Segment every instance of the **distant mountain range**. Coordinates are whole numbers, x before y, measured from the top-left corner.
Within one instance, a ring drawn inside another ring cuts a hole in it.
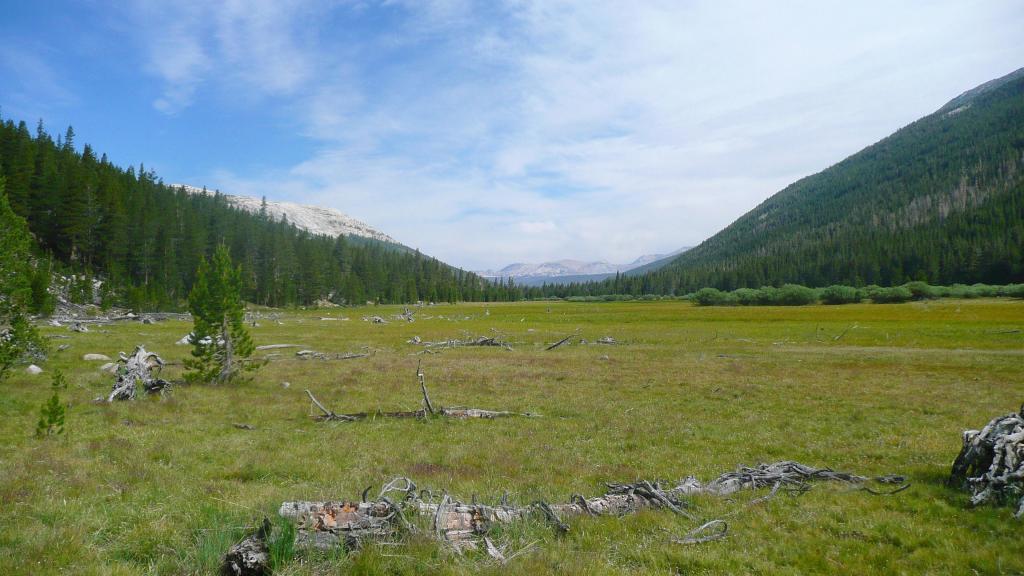
[[[568,259],[538,263],[514,263],[498,270],[477,271],[478,275],[488,278],[514,279],[519,285],[532,286],[546,284],[561,284],[602,280],[640,267],[652,265],[657,266],[657,262],[664,261],[689,249],[684,247],[667,254],[650,254],[641,256],[626,264],[614,264],[603,261],[584,261]]]
[[[1024,282],[1024,68],[965,92],[934,112],[825,170],[789,185],[706,241],[654,269],[642,267],[630,271],[626,278],[586,287],[583,293],[684,293],[708,286],[729,289],[786,283],[825,286],[833,283],[895,285],[916,279],[944,285],[982,282],[996,284]]]
[[[312,233],[335,237],[339,235],[357,236],[394,244],[399,243],[386,234],[337,210],[286,202],[266,200],[267,214],[276,221],[283,217],[300,228]],[[222,193],[228,204],[253,214],[257,214],[262,210],[263,199]],[[185,184],[171,184],[169,187],[183,189],[189,193],[197,194],[202,192],[213,195],[214,191]]]

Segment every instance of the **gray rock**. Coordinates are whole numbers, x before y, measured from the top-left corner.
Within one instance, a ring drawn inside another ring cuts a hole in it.
[[[37,375],[42,373],[43,371],[41,368],[33,364],[26,368],[25,372],[32,375]]]
[[[105,361],[109,362],[111,359],[107,356],[103,354],[94,353],[91,353],[83,355],[83,361]]]

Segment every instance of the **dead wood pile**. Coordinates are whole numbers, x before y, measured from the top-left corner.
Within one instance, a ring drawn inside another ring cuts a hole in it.
[[[396,478],[382,488],[376,499],[368,500],[369,487],[358,501],[291,501],[282,503],[278,514],[297,523],[296,545],[329,548],[340,545],[357,546],[363,541],[391,538],[404,530],[420,530],[411,520],[420,519],[419,525],[430,522],[428,533],[460,552],[480,548],[495,557],[497,550],[487,537],[494,526],[534,518],[550,524],[560,531],[569,531],[568,520],[580,516],[622,516],[646,509],[668,510],[699,525],[682,538],[672,539],[678,544],[696,544],[724,538],[728,529],[724,520],[700,521],[690,509],[687,497],[700,493],[722,495],[772,486],[772,493],[753,502],[767,500],[785,485],[802,492],[807,490],[811,481],[839,481],[867,489],[867,477],[807,466],[794,462],[785,461],[728,472],[704,485],[691,476],[673,485],[644,480],[628,483],[609,483],[603,495],[588,498],[574,494],[568,502],[553,504],[538,502],[527,505],[510,505],[506,496],[494,505],[458,501],[445,493],[438,498],[428,490],[417,490],[416,484],[408,478]],[[883,483],[903,482],[902,477],[886,476],[874,479]]]
[[[111,392],[106,398],[100,397],[95,400],[110,402],[117,400],[134,400],[136,396],[137,385],[142,385],[145,394],[162,393],[170,387],[170,383],[157,377],[164,365],[164,361],[155,353],[146,351],[144,347],[139,344],[130,356],[120,352],[115,372],[116,378]]]
[[[1016,502],[1016,519],[1024,518],[1024,405],[1019,412],[995,418],[981,430],[968,430],[963,433],[961,450],[954,462],[949,480],[950,485],[967,489],[972,493],[971,505],[990,503]]]

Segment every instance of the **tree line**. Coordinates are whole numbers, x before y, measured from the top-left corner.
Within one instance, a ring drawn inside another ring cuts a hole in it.
[[[83,302],[99,298],[104,304],[126,305],[138,310],[183,308],[201,260],[210,258],[218,245],[227,246],[232,260],[241,266],[242,294],[245,301],[268,306],[309,305],[325,299],[341,304],[511,300],[521,294],[504,283],[493,283],[404,247],[357,237],[312,235],[291,223],[231,207],[220,193],[193,194],[165,185],[151,169],[118,167],[87,144],[78,149],[72,127],[54,139],[40,121],[33,134],[25,123],[0,119],[0,175],[6,179],[6,197],[13,212],[28,222],[36,264],[27,273],[34,288],[33,311],[45,311],[48,305],[46,288],[53,273],[75,277],[70,295]],[[93,277],[103,279],[101,294],[93,294]]]

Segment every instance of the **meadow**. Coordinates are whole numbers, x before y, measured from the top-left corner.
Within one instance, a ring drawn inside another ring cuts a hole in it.
[[[765,502],[747,505],[766,491],[693,498],[689,510],[703,520],[730,515],[727,539],[689,547],[670,542],[696,523],[659,509],[620,518],[574,518],[568,533],[558,534],[542,522],[508,526],[495,538],[514,559],[501,566],[482,553],[455,554],[422,535],[326,555],[277,546],[274,573],[293,575],[350,573],[695,574],[1024,574],[1024,539],[1009,507],[968,508],[968,496],[944,485],[963,430],[981,427],[993,417],[1019,409],[1024,398],[1024,301],[983,299],[833,306],[720,308],[677,302],[459,304],[416,308],[416,322],[366,323],[364,315],[393,316],[401,307],[273,311],[251,330],[257,345],[286,343],[328,353],[372,351],[371,357],[346,360],[302,360],[283,348],[248,382],[230,386],[178,385],[169,395],[110,405],[91,402],[111,389],[112,377],[81,357],[88,352],[115,356],[141,343],[171,363],[163,376],[178,379],[189,347],[174,344],[191,329],[189,322],[118,323],[79,334],[62,327],[43,327],[54,351],[40,376],[19,372],[0,386],[0,574],[213,574],[224,551],[266,515],[285,534],[289,528],[275,513],[284,500],[352,499],[396,476],[409,476],[421,487],[493,503],[506,491],[513,502],[568,501],[571,494],[599,495],[607,482],[695,477],[707,480],[739,466],[787,459],[869,476],[905,475],[912,487],[893,496],[876,496],[848,485],[820,483],[802,495],[780,494]],[[415,370],[421,360],[433,403],[537,413],[542,417],[460,421],[444,419],[316,423],[305,388],[336,412],[418,409],[421,401]],[[33,432],[55,368],[68,378],[66,434],[39,440]],[[406,342],[415,335],[427,341],[496,335],[514,348],[458,348],[431,355]],[[545,346],[573,333],[588,341],[545,351]],[[614,346],[593,343],[606,335],[618,340]]]

